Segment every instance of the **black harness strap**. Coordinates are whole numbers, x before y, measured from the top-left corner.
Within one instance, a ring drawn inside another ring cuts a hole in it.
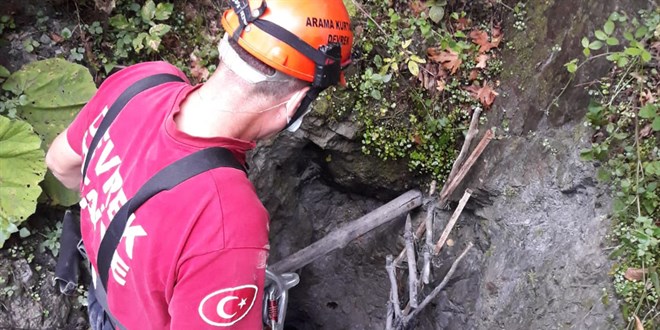
[[[185,181],[197,175],[218,167],[229,167],[245,171],[243,167],[228,149],[217,147],[204,149],[178,160],[156,173],[139,189],[137,193],[122,206],[112,220],[100,244],[97,260],[98,272],[104,288],[107,288],[111,262],[117,247],[122,237],[129,218],[139,207],[153,196],[160,192],[170,190]]]
[[[99,142],[111,124],[126,105],[131,99],[141,92],[164,83],[171,82],[183,82],[184,80],[178,76],[170,74],[158,74],[141,79],[136,82],[124,91],[111,106],[102,121],[90,144],[84,163],[82,173],[82,177],[84,181],[87,172],[89,163],[96,148]]]

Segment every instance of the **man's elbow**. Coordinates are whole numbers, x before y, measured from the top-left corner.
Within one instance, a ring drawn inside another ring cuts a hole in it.
[[[68,167],[59,160],[55,153],[51,148],[46,154],[45,160],[48,168],[57,179],[67,188],[73,190],[79,190],[79,176],[80,176],[78,167]]]

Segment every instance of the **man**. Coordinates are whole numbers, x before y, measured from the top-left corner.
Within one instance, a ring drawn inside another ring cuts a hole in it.
[[[341,72],[349,62],[352,40],[349,17],[341,0],[313,1],[274,0],[248,1],[231,0],[232,8],[223,14],[222,24],[227,33],[220,44],[220,62],[217,70],[205,84],[196,86],[178,82],[168,82],[139,93],[128,102],[93,151],[85,178],[81,177],[81,169],[92,139],[109,108],[127,88],[145,77],[166,73],[186,79],[181,71],[163,62],[142,63],[125,69],[109,77],[69,127],[55,139],[47,155],[48,167],[65,186],[81,190],[81,231],[85,248],[94,272],[98,272],[97,257],[101,241],[114,215],[150,177],[175,161],[207,147],[225,147],[244,165],[246,152],[255,147],[255,141],[271,137],[285,128],[296,130],[309,104],[325,88],[344,80]],[[268,216],[244,172],[233,168],[222,167],[194,176],[172,189],[153,196],[130,217],[110,264],[106,290],[109,316],[99,312],[94,291],[90,288],[90,321],[94,330],[114,327],[132,329],[198,329],[211,328],[260,329],[265,270],[268,253]],[[93,287],[100,286],[97,274],[93,274]]]

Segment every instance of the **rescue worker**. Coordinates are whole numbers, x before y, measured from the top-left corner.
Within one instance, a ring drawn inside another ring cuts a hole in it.
[[[269,250],[267,213],[245,173],[237,168],[221,167],[196,175],[173,188],[154,195],[131,214],[116,249],[112,251],[107,274],[100,272],[97,258],[104,235],[115,215],[148,179],[173,162],[205,148],[224,147],[244,166],[246,152],[254,148],[257,141],[271,137],[286,128],[292,131],[298,128],[310,102],[325,88],[343,82],[343,70],[349,62],[353,37],[348,14],[342,0],[230,0],[231,8],[222,15],[221,21],[226,33],[219,45],[220,58],[218,68],[206,83],[192,86],[180,70],[165,62],[152,62],[133,65],[107,78],[70,126],[54,140],[47,154],[47,166],[64,185],[81,193],[81,235],[93,272],[89,302],[90,322],[93,329],[202,329],[209,328],[260,329],[265,270]],[[181,80],[164,83],[138,93],[131,97],[95,146],[91,145],[102,121],[120,96],[138,81],[157,74],[170,74]],[[101,280],[105,276],[107,283],[100,294]],[[89,164],[84,165],[89,152]]]

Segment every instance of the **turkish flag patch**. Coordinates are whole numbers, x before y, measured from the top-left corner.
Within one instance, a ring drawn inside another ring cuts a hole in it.
[[[223,327],[231,326],[245,317],[254,305],[257,295],[258,288],[254,285],[244,285],[241,286],[219,290],[211,293],[204,298],[201,302],[198,310],[201,318],[209,325]]]

